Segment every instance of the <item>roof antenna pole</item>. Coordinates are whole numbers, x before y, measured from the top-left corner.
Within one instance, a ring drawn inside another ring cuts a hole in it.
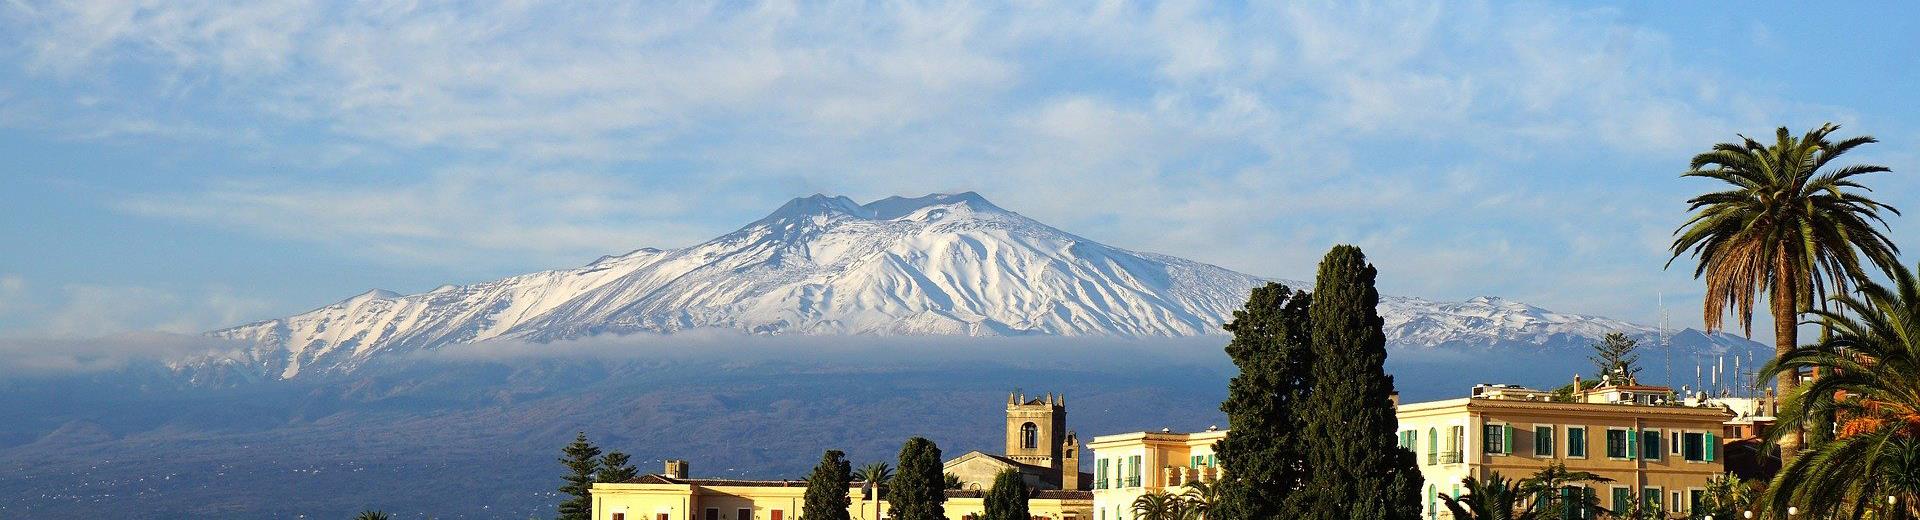
[[[1666,384],[1670,389],[1673,385],[1673,347],[1668,339],[1667,328],[1669,324],[1669,316],[1664,304],[1664,297],[1663,292],[1657,292],[1657,304],[1660,314],[1657,337],[1661,348],[1665,351],[1666,363]]]

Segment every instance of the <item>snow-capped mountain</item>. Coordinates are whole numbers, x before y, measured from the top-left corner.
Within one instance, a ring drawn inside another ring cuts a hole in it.
[[[1161,336],[1216,334],[1252,288],[1268,280],[1199,262],[1112,247],[1042,224],[970,193],[893,197],[864,204],[823,194],[792,200],[766,217],[708,242],[676,250],[645,249],[599,259],[579,268],[549,271],[408,295],[376,290],[298,315],[210,332],[255,346],[227,362],[263,378],[292,378],[303,374],[350,371],[385,353],[415,351],[500,338],[542,342],[606,334],[722,328],[761,334]],[[1647,327],[1597,317],[1561,314],[1490,297],[1449,304],[1409,298],[1387,298],[1381,303],[1391,341],[1403,346],[1534,344],[1586,341],[1612,331],[1649,332]]]

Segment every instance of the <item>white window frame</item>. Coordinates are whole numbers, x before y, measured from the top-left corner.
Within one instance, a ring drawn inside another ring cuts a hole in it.
[[[1639,460],[1635,455],[1634,450],[1638,449],[1637,443],[1623,437],[1623,449],[1625,453],[1626,457],[1615,457],[1611,450],[1611,433],[1616,431],[1623,432],[1626,437],[1638,435],[1638,431],[1631,428],[1615,427],[1605,427],[1604,431],[1602,447],[1605,457],[1609,460],[1617,460],[1621,461],[1632,460]]]
[[[1662,443],[1666,442],[1666,437],[1667,429],[1659,428],[1642,428],[1635,434],[1639,435],[1638,442],[1639,458],[1650,463],[1658,462],[1663,464],[1667,461],[1665,449],[1659,449],[1653,450],[1657,458],[1648,458],[1646,447],[1646,433],[1650,432],[1654,433],[1653,437]]]
[[[1512,456],[1513,453],[1487,451],[1486,439],[1486,428],[1491,427],[1499,427],[1502,433],[1502,441],[1501,449],[1505,451],[1506,445],[1513,442],[1513,439],[1509,439],[1505,438],[1507,429],[1513,426],[1512,423],[1501,421],[1497,422],[1493,421],[1483,421],[1481,428],[1481,441],[1479,445],[1484,455],[1495,456]],[[1513,428],[1517,434],[1519,428]]]

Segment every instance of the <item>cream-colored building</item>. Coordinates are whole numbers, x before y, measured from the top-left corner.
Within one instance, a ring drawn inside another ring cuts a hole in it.
[[[1439,495],[1458,496],[1463,477],[1485,478],[1496,472],[1508,478],[1525,478],[1556,462],[1570,470],[1594,472],[1614,482],[1580,485],[1584,488],[1565,492],[1591,493],[1605,509],[1618,509],[1635,497],[1655,502],[1672,516],[1687,515],[1703,496],[1708,479],[1725,471],[1720,457],[1722,428],[1733,415],[1718,406],[1687,406],[1673,401],[1668,388],[1631,385],[1603,385],[1576,395],[1573,402],[1552,401],[1546,392],[1504,385],[1478,385],[1467,398],[1399,405],[1400,444],[1414,451],[1426,484],[1421,503],[1428,520],[1451,519]]]
[[[755,480],[687,478],[685,463],[674,466],[677,461],[670,461],[666,472],[644,476],[622,483],[593,485],[593,519],[598,520],[794,520],[802,509],[806,487],[805,480]],[[1050,520],[1085,520],[1092,501],[1085,491],[1039,490],[1028,501],[1033,517]],[[954,520],[976,520],[984,514],[984,491],[948,490],[944,508],[947,519]],[[860,520],[880,520],[888,517],[889,510],[884,494],[875,499],[862,483],[856,483],[847,490],[851,501],[849,512],[852,518]]]
[[[1204,431],[1191,433],[1159,432],[1138,432],[1095,437],[1088,445],[1094,456],[1092,476],[1093,514],[1091,520],[1126,520],[1134,517],[1131,505],[1142,495],[1159,492],[1178,494],[1186,492],[1188,483],[1198,481],[1212,481],[1222,476],[1213,449],[1215,443],[1226,435],[1226,431],[1214,428]]]
[[[970,451],[945,462],[942,470],[961,479],[961,489],[948,490],[944,510],[950,520],[974,520],[984,514],[984,494],[998,474],[1006,470],[1018,470],[1032,491],[1028,509],[1035,518],[1050,520],[1087,520],[1091,518],[1093,498],[1084,488],[1091,476],[1080,471],[1080,447],[1075,434],[1066,428],[1065,397],[1051,394],[1030,399],[1017,391],[1008,395],[1005,422],[1005,454]],[[686,461],[668,460],[662,473],[642,476],[626,482],[595,484],[592,489],[593,517],[597,520],[793,520],[804,505],[805,480],[754,480],[689,478]],[[853,519],[876,520],[886,518],[885,489],[877,499],[858,481],[849,489]]]

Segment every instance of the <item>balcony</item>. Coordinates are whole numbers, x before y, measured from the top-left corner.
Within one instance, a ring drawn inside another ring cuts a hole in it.
[[[1443,464],[1457,464],[1462,462],[1462,454],[1459,452],[1450,452],[1448,453],[1444,453],[1440,455],[1440,462]]]

